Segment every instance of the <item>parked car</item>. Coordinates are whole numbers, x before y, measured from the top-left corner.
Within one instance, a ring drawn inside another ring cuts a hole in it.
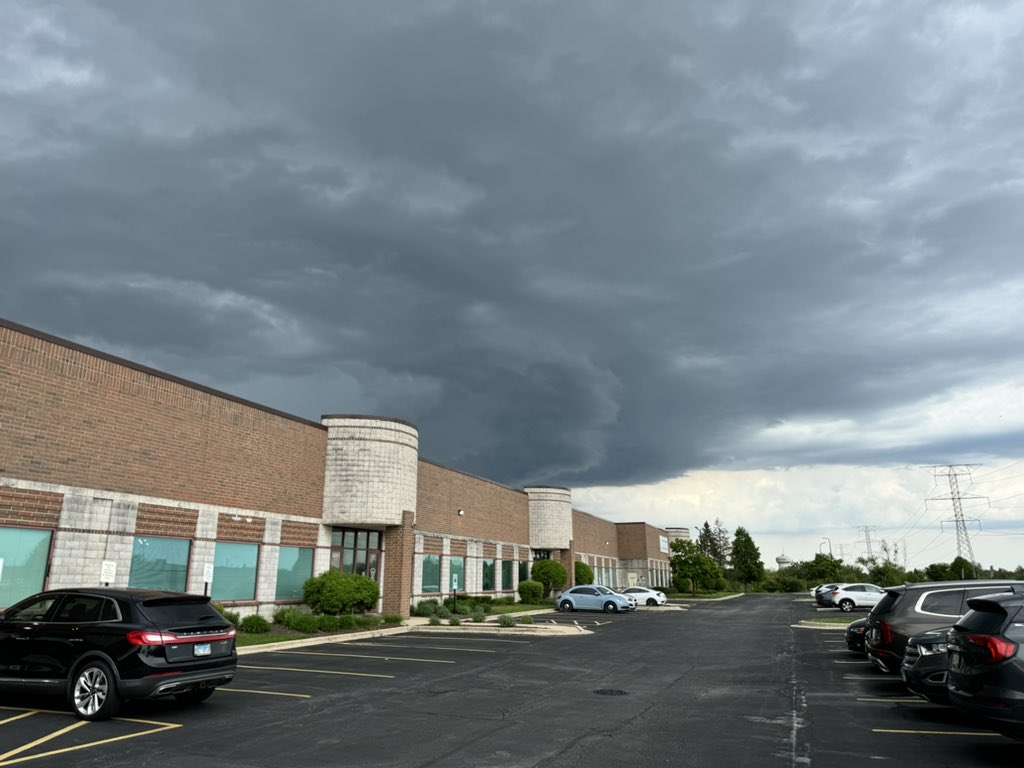
[[[589,610],[604,611],[610,613],[635,610],[636,606],[635,597],[631,603],[630,598],[616,592],[605,586],[599,585],[585,585],[572,588],[561,593],[557,602],[560,611]]]
[[[949,652],[949,671],[947,685],[950,703],[961,711],[984,718],[989,727],[1008,736],[1024,740],[1024,587],[1016,587],[1016,592],[969,599],[967,604],[971,610],[954,625],[948,636]]]
[[[818,587],[814,595],[816,606],[823,607],[833,607],[832,600],[832,592],[839,587],[844,585],[841,583],[829,583]]]
[[[621,590],[622,594],[634,596],[638,604],[643,604],[649,606],[665,605],[668,601],[666,596],[663,592],[643,587],[634,586]]]
[[[943,627],[909,638],[905,647],[900,671],[902,677],[910,691],[936,704],[948,704],[947,681],[948,664],[947,637],[951,627]]]
[[[873,584],[855,583],[851,584],[838,585],[831,593],[831,604],[844,612],[851,612],[856,609],[873,608],[886,594],[884,589]]]
[[[1009,592],[1013,586],[1024,589],[1024,580],[964,580],[962,581],[928,582],[886,588],[886,594],[869,613],[865,639],[868,658],[883,672],[897,672],[901,667],[905,647],[910,637],[950,625],[967,611],[967,599],[999,592]]]
[[[211,606],[209,597],[154,590],[68,588],[43,592],[25,599],[0,613],[0,687],[20,692],[47,692],[65,696],[77,715],[84,720],[101,720],[116,714],[122,701],[173,695],[177,700],[196,704],[208,698],[218,686],[233,680],[236,668],[235,629]]]
[[[867,620],[865,617],[854,621],[847,625],[845,636],[846,642],[849,650],[853,652],[862,654],[865,653],[865,635]]]

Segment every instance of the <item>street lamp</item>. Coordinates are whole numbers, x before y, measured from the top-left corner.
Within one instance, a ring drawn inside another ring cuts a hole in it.
[[[831,541],[829,537],[823,537],[823,542],[827,542],[829,551],[829,557],[832,558],[832,548]],[[821,546],[819,543],[819,553],[821,550]]]

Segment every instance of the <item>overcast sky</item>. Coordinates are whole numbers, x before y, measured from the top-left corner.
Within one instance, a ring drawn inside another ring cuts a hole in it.
[[[983,564],[1020,565],[1024,528],[1024,364],[1024,7],[1020,2],[540,2],[138,2],[49,4],[0,0],[0,316],[309,419],[336,412],[405,418],[419,426],[423,457],[510,485],[551,484],[573,487],[577,507],[618,519],[691,526],[716,517],[751,530],[769,562],[782,550],[804,560],[830,539],[863,551],[865,534],[905,543],[912,566],[955,557],[951,502],[924,502],[950,489],[922,466],[976,463],[973,507],[976,553]]]

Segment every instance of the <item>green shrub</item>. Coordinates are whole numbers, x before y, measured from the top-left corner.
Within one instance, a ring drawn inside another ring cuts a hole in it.
[[[384,625],[389,626],[400,626],[403,622],[403,617],[399,615],[390,614],[382,616],[382,621]]]
[[[445,606],[439,606],[435,615],[442,620],[446,620],[452,617],[452,612]]]
[[[316,614],[336,615],[342,613],[370,610],[375,607],[380,595],[379,586],[376,581],[361,575],[343,573],[333,570],[329,570],[306,581],[303,588],[304,600]]]
[[[461,619],[457,616],[452,616],[447,623],[451,626],[461,626]]]
[[[507,628],[516,627],[516,619],[513,615],[509,614],[503,614],[499,616],[499,626]]]
[[[316,617],[318,621],[318,630],[322,632],[331,633],[335,633],[341,631],[342,627],[341,624],[340,617],[328,615],[320,615]]]
[[[524,624],[533,624],[535,619],[530,615],[525,615],[520,617],[519,618],[519,623]]]
[[[368,615],[360,615],[352,617],[342,617],[345,618],[354,618],[355,628],[366,630],[379,628],[381,623],[381,616],[374,614]]]
[[[347,614],[337,617],[338,625],[341,630],[353,630],[358,628],[358,621],[359,617]]]
[[[577,561],[574,568],[575,576],[575,583],[578,585],[588,585],[594,583],[594,571],[588,564],[578,561]]]
[[[428,624],[431,626],[441,626],[441,620],[438,616],[434,615],[434,616],[429,617]]]
[[[472,615],[472,620],[477,623],[485,622],[486,618],[486,614],[481,610],[476,610]]]
[[[303,613],[303,612],[294,607],[280,608],[273,615],[273,622],[277,624],[286,625],[290,616]]]
[[[474,610],[474,605],[472,601],[465,600],[461,600],[456,602],[455,611],[456,615],[471,615]]]
[[[801,579],[787,575],[781,575],[776,578],[778,584],[778,588],[780,592],[792,593],[803,592],[807,586]]]
[[[240,614],[237,612],[228,610],[221,603],[213,603],[213,607],[228,621],[234,626],[238,626],[240,621]]]
[[[288,615],[286,622],[283,622],[284,626],[295,631],[305,634],[315,634],[320,630],[319,617],[301,612],[297,611]]]
[[[413,615],[420,617],[428,617],[436,615],[439,608],[439,604],[437,600],[433,599],[430,599],[419,602],[413,611]]]
[[[531,579],[543,584],[545,597],[552,593],[562,589],[568,581],[568,575],[566,569],[560,562],[553,560],[541,560],[534,562],[531,571]]]
[[[266,633],[270,631],[270,623],[263,617],[257,614],[253,614],[245,617],[239,624],[239,629],[243,632],[256,634],[259,633]]]
[[[519,582],[518,589],[521,601],[528,604],[535,604],[543,598],[544,592],[544,585],[539,582],[531,580]]]

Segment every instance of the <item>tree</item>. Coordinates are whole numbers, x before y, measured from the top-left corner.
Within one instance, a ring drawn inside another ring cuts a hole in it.
[[[965,558],[961,556],[957,556],[952,562],[949,567],[949,578],[956,579],[976,579],[977,575],[975,565]]]
[[[715,561],[701,551],[698,543],[688,540],[680,539],[672,542],[670,546],[675,553],[671,558],[673,573],[673,581],[679,591],[683,591],[689,588],[695,595],[699,587],[703,589],[713,589],[718,581],[722,577],[722,573]]]
[[[699,531],[697,539],[697,544],[702,554],[710,558],[723,570],[728,566],[731,546],[729,539],[728,530],[724,528],[720,520],[717,517],[713,527],[707,520]]]
[[[589,565],[580,561],[576,561],[574,569],[575,581],[575,585],[588,585],[594,583],[594,571]]]
[[[548,597],[553,592],[560,590],[565,586],[568,580],[568,575],[566,569],[560,562],[553,560],[539,560],[533,564],[531,571],[532,580],[542,583],[545,590],[544,597]]]
[[[842,562],[830,555],[822,553],[817,553],[813,560],[803,564],[802,573],[805,579],[816,582],[825,583],[839,580]]]
[[[762,580],[764,576],[764,567],[759,550],[748,532],[742,526],[737,528],[732,545],[732,561],[736,577],[741,583],[746,584],[756,583]]]

